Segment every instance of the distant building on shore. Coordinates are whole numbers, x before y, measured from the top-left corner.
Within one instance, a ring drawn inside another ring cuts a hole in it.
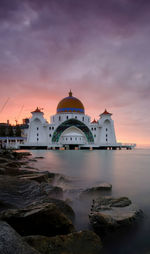
[[[60,149],[95,149],[108,148],[112,149],[116,147],[121,147],[121,143],[117,143],[116,138],[114,126],[114,122],[111,117],[113,115],[105,109],[103,113],[101,113],[99,118],[96,122],[95,118],[91,123],[91,118],[85,114],[85,110],[82,102],[77,98],[73,96],[70,90],[69,96],[64,98],[58,103],[57,110],[55,115],[51,116],[49,124],[44,117],[44,113],[37,107],[35,111],[31,112],[32,116],[29,122],[29,127],[27,133],[27,142],[23,145],[30,148],[35,147],[42,147],[55,149],[59,148]]]

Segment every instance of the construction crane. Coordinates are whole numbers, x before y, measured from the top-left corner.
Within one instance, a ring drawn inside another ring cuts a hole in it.
[[[3,105],[0,111],[1,114],[7,104],[10,98],[8,97],[4,104]]]
[[[24,106],[23,104],[17,116],[17,118],[15,118],[16,125],[18,125],[18,120],[21,114],[24,107]]]

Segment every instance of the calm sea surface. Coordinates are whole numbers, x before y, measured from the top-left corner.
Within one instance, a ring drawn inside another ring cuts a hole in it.
[[[112,184],[112,196],[128,196],[138,207],[142,209],[144,213],[144,217],[140,225],[126,234],[112,237],[113,238],[106,241],[107,248],[105,248],[105,253],[128,254],[147,254],[150,249],[150,150],[146,149],[136,149],[134,150],[108,151],[103,150],[87,151],[65,151],[37,150],[31,151],[34,156],[44,156],[44,159],[40,159],[36,162],[30,164],[42,171],[48,171],[62,174],[67,176],[67,180],[58,182],[58,183],[65,191],[65,198],[69,198],[72,202],[71,204],[76,214],[76,226],[77,230],[89,228],[88,221],[88,215],[90,208],[91,200],[80,200],[78,196],[81,189],[98,185],[101,182],[107,182]]]

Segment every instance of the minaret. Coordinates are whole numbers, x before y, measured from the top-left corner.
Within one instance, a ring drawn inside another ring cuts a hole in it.
[[[72,97],[72,92],[70,88],[69,97]]]
[[[46,135],[47,133],[45,128],[47,125],[46,119],[43,117],[44,113],[42,112],[40,108],[37,107],[34,111],[30,112],[32,113],[32,116],[30,120],[28,132],[27,139],[27,143],[29,144],[31,143],[33,145],[39,145],[43,143],[47,144],[47,137]]]
[[[105,110],[101,115],[100,113],[99,125],[102,126],[101,129],[101,133],[99,142],[103,144],[110,145],[116,144],[116,139],[114,126],[114,122],[111,117],[112,115],[112,113],[109,113],[105,108]]]

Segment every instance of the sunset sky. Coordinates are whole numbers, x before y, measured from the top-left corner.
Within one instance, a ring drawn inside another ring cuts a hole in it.
[[[67,96],[70,89],[72,90],[73,94],[83,102],[86,113],[93,118],[99,119],[99,114],[103,112],[105,108],[113,114],[112,118],[114,119],[116,132],[118,141],[127,142],[134,142],[138,144],[150,144],[150,32],[150,0],[20,0],[0,0],[0,104],[0,122],[6,122],[8,118],[12,124],[17,119],[21,123],[22,119],[30,116],[30,112],[34,110],[37,106],[44,108],[45,117],[49,120],[49,116],[56,113],[56,108],[58,103],[62,98]]]

